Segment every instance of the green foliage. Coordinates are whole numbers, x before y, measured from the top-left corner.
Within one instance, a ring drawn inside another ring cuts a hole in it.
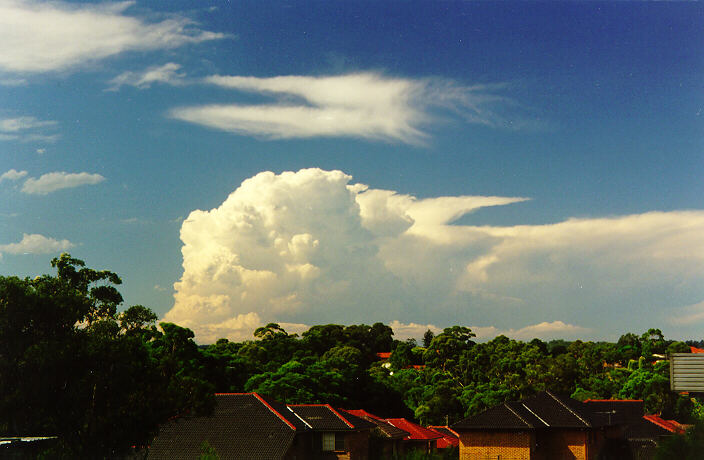
[[[619,391],[619,397],[626,399],[643,399],[645,404],[645,410],[649,413],[661,413],[671,402],[673,398],[669,390],[669,363],[663,362],[658,364],[653,368],[652,366],[645,364],[632,372]]]
[[[123,455],[133,447],[146,445],[163,421],[183,411],[203,407],[212,396],[192,391],[194,386],[182,384],[191,377],[174,362],[172,373],[164,372],[165,362],[153,347],[161,335],[149,326],[156,316],[145,307],[135,306],[118,315],[117,309],[123,299],[114,285],[121,282],[116,273],[87,269],[82,261],[63,254],[51,263],[57,270],[57,276],[43,275],[32,280],[0,276],[0,408],[0,432],[7,434],[56,435],[59,439],[50,456],[58,458],[98,458]],[[174,345],[171,352],[177,352],[178,346]]]
[[[197,347],[192,330],[170,323],[155,324],[157,317],[147,307],[136,305],[117,313],[123,299],[115,287],[121,282],[116,273],[88,269],[83,262],[66,254],[52,261],[58,275],[26,279],[0,276],[0,430],[4,433],[28,433],[60,436],[60,442],[50,455],[59,458],[120,456],[134,446],[147,445],[159,423],[175,415],[208,413],[214,405],[213,392],[255,391],[288,403],[323,403],[368,410],[382,416],[412,417],[424,424],[452,423],[508,400],[519,400],[545,388],[581,399],[627,398],[644,400],[647,411],[687,423],[703,416],[701,402],[669,392],[668,362],[654,355],[688,351],[687,343],[667,341],[657,328],[638,335],[627,332],[615,343],[554,340],[546,343],[536,338],[527,343],[499,336],[485,343],[474,343],[471,329],[456,325],[435,336],[429,329],[423,337],[425,348],[416,347],[415,341],[394,341],[392,329],[381,323],[344,326],[332,324],[313,326],[299,337],[273,322],[255,330],[253,339],[237,343],[222,338],[210,346]],[[391,350],[390,368],[382,367],[375,353]],[[683,445],[672,449],[687,449],[696,444],[695,432]]]
[[[672,459],[685,460],[700,460],[704,451],[704,422],[699,421],[683,435],[675,435],[667,437],[660,442],[655,453],[655,460],[668,460]]]
[[[453,374],[457,373],[459,361],[461,356],[464,351],[469,349],[475,343],[470,340],[476,336],[469,328],[461,326],[454,326],[450,328],[445,328],[442,333],[434,337],[424,353],[423,358],[426,365]]]
[[[340,405],[345,402],[345,398],[340,393],[345,383],[343,373],[327,368],[324,363],[309,358],[301,362],[292,360],[282,366],[275,372],[266,372],[252,376],[245,385],[245,390],[260,393],[286,403],[325,403]]]
[[[412,365],[414,361],[413,347],[406,343],[403,342],[398,344],[392,353],[389,359],[392,369],[399,370]]]
[[[690,353],[690,346],[683,342],[678,341],[674,342],[667,346],[666,353],[668,356],[674,353]]]
[[[201,451],[200,460],[219,460],[220,458],[216,450],[206,441],[204,441],[201,446]]]
[[[423,347],[427,348],[428,347],[429,347],[435,335],[432,331],[433,330],[428,329],[424,334],[423,339]]]

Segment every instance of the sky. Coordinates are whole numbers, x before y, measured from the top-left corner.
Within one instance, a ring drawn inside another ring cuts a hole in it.
[[[120,275],[125,305],[148,305],[163,319],[192,329],[200,343],[251,338],[254,328],[273,321],[296,333],[314,324],[390,324],[400,339],[458,324],[471,327],[481,341],[502,334],[515,338],[615,340],[622,334],[660,328],[668,339],[702,339],[704,329],[704,4],[691,2],[641,2],[213,1],[88,2],[0,0],[0,275],[34,276],[51,272],[50,260],[63,252]]]

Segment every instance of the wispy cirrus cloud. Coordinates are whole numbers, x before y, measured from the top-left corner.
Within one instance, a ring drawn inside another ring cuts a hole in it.
[[[75,245],[66,239],[60,240],[38,234],[23,234],[23,239],[19,242],[0,245],[0,256],[2,253],[11,254],[47,254],[70,249]]]
[[[20,179],[24,177],[28,174],[27,171],[18,171],[14,169],[11,169],[0,175],[0,182],[7,180],[10,181],[15,181]]]
[[[495,94],[498,85],[461,86],[452,81],[440,79],[415,79],[393,78],[374,73],[357,73],[348,75],[316,77],[308,76],[282,76],[267,78],[216,75],[205,78],[204,82],[229,89],[259,94],[276,99],[274,103],[247,105],[228,103],[174,108],[169,113],[170,117],[220,130],[270,139],[325,137],[350,137],[417,144],[421,144],[430,137],[425,128],[440,120],[436,112],[457,117],[471,123],[493,126],[506,125],[505,121],[495,109],[505,100]]]
[[[704,301],[698,303],[675,309],[669,317],[669,323],[680,326],[696,324],[701,324],[704,320]]]
[[[28,194],[32,194],[45,195],[62,189],[78,187],[84,185],[91,185],[98,184],[106,179],[100,174],[93,174],[85,172],[76,173],[58,172],[51,172],[40,176],[39,178],[29,178],[24,182],[21,191]]]
[[[144,51],[175,48],[188,44],[223,38],[223,34],[201,30],[189,19],[180,17],[172,18],[151,24],[139,18],[129,16],[124,13],[135,2],[127,1],[112,3],[69,3],[57,1],[13,0],[0,0],[0,71],[16,73],[39,73],[68,70],[88,62],[92,62],[129,51]]]
[[[28,116],[23,116],[23,117],[0,119],[0,131],[7,133],[12,133],[50,126],[54,126],[58,123],[55,121],[50,121],[40,120],[34,117]]]
[[[23,116],[19,117],[0,119],[0,141],[38,142],[55,142],[60,136],[50,131],[58,125],[57,121],[49,120],[41,120],[31,116]]]
[[[123,85],[132,86],[141,89],[149,88],[153,83],[162,83],[174,85],[182,84],[185,74],[178,72],[181,66],[175,63],[168,63],[161,66],[152,66],[140,72],[133,72],[131,71],[125,72],[110,80],[110,87],[106,90],[111,91],[118,91]]]

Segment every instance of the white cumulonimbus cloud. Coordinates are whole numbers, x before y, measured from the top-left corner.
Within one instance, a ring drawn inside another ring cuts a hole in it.
[[[266,323],[297,324],[398,322],[399,336],[432,326],[471,325],[478,335],[505,334],[516,338],[585,336],[588,331],[603,338],[630,329],[646,328],[659,321],[671,306],[686,305],[685,299],[701,294],[704,277],[704,211],[677,211],[588,219],[571,219],[548,225],[484,226],[453,224],[459,217],[488,206],[520,205],[521,197],[462,196],[419,199],[413,196],[351,183],[351,177],[339,171],[309,169],[279,174],[264,172],[244,181],[217,209],[193,211],[181,225],[183,275],[175,285],[175,303],[164,319],[192,328],[203,343],[222,337],[249,338],[254,327]]]
[[[53,253],[67,250],[75,245],[66,239],[60,240],[38,234],[23,234],[23,238],[20,242],[0,245],[0,255],[4,253],[9,254],[42,254]]]
[[[27,171],[18,171],[14,169],[11,169],[0,175],[0,182],[4,181],[5,180],[11,181],[15,181],[20,179],[24,177],[28,174]]]
[[[185,74],[178,72],[181,66],[175,63],[168,63],[161,66],[152,66],[140,72],[125,72],[110,80],[110,86],[107,91],[116,91],[122,86],[127,85],[142,89],[150,88],[153,83],[162,83],[174,85],[181,84]]]
[[[350,137],[421,144],[428,136],[424,129],[427,125],[438,121],[432,110],[451,112],[470,122],[492,126],[505,125],[504,121],[493,109],[502,99],[490,93],[499,85],[463,87],[447,80],[393,78],[370,72],[334,76],[282,76],[267,78],[236,76],[209,76],[204,82],[225,88],[273,97],[277,102],[248,105],[228,103],[174,108],[169,113],[169,117],[225,131],[272,139],[326,137]]]
[[[134,2],[129,1],[114,3],[71,3],[56,1],[14,0],[0,0],[0,71],[19,73],[39,73],[64,70],[129,51],[143,51],[175,48],[188,44],[223,38],[223,34],[200,30],[187,18],[170,18],[154,24],[123,14]]]
[[[21,189],[22,193],[44,195],[63,189],[72,188],[87,185],[91,185],[98,184],[106,179],[100,174],[93,174],[85,172],[76,173],[58,172],[52,172],[41,175],[39,178],[28,178],[24,183]]]
[[[533,338],[548,338],[555,339],[560,338],[569,339],[573,339],[577,337],[585,337],[594,331],[557,320],[558,321],[544,322],[528,326],[518,329],[502,329],[492,326],[468,326],[475,335],[475,341],[485,341],[490,340],[500,335],[504,335],[519,340],[529,340]],[[387,324],[394,330],[394,338],[401,340],[409,338],[421,339],[428,329],[436,335],[442,332],[444,328],[431,324],[426,325],[414,323],[405,324],[395,319]]]

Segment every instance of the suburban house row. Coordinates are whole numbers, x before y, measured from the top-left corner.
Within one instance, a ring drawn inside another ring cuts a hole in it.
[[[285,459],[343,459],[358,460],[396,458],[416,449],[424,453],[459,446],[459,460],[590,460],[601,458],[644,460],[652,458],[657,444],[663,437],[684,432],[685,426],[653,415],[643,415],[643,400],[589,400],[582,402],[546,391],[523,400],[504,403],[456,423],[450,427],[424,427],[403,418],[381,418],[362,409],[349,410],[334,408],[327,404],[284,404],[256,393],[233,393],[217,394],[214,412],[211,416],[175,418],[161,427],[159,434],[149,448],[148,459],[198,459],[205,449],[212,449],[222,459]]]

